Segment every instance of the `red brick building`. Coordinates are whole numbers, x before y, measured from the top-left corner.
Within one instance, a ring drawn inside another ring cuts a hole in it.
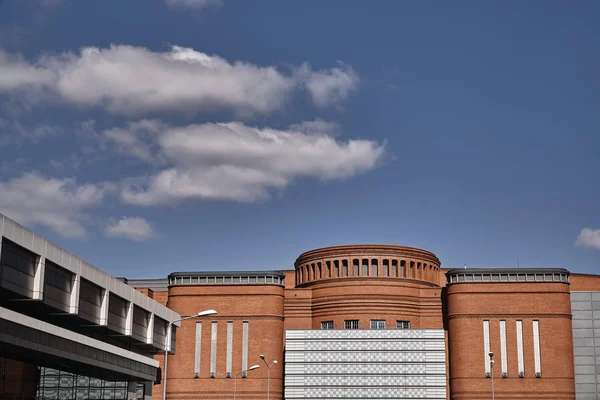
[[[183,316],[191,315],[206,309],[217,309],[218,315],[184,321],[176,334],[176,354],[169,355],[167,399],[232,399],[235,381],[237,399],[266,399],[268,390],[270,399],[297,398],[426,398],[464,400],[489,399],[494,391],[495,399],[597,399],[600,386],[600,276],[573,274],[564,269],[443,269],[434,253],[414,248],[382,245],[356,245],[324,248],[303,253],[297,258],[293,269],[278,271],[214,272],[190,272],[172,273],[164,280],[129,280],[129,284]],[[153,391],[155,398],[163,391],[159,384]],[[257,363],[261,369],[243,372]],[[155,357],[163,363],[164,353]]]

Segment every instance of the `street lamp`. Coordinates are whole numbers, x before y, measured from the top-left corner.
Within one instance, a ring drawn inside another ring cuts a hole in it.
[[[240,375],[252,370],[260,368],[260,365],[254,365],[252,366],[246,370],[241,371],[237,373],[234,377],[234,395],[233,399],[236,400],[237,382],[237,377]]]
[[[213,310],[206,310],[198,313],[198,314],[186,317],[181,318],[181,319],[169,322],[167,329],[167,332],[165,346],[164,374],[163,385],[163,394],[162,399],[166,400],[166,394],[168,362],[168,354],[170,350],[171,340],[171,335],[172,325],[178,322],[184,321],[190,319],[211,315],[217,314],[217,311]]]
[[[495,396],[494,389],[494,382],[493,367],[494,363],[493,358],[492,360],[494,354],[493,352],[489,352],[490,364],[491,380],[492,396],[492,400],[494,400]]]
[[[259,354],[260,359],[264,362],[268,369],[268,381],[267,396],[267,400],[270,400],[270,370],[276,363],[277,365],[277,360],[275,360],[269,365],[265,359],[265,357],[262,353],[260,356]]]

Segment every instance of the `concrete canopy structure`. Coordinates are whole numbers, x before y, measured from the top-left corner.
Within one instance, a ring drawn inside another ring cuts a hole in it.
[[[168,323],[181,318],[178,314],[83,260],[0,214],[0,358],[14,362],[7,370],[13,369],[16,362],[99,378],[109,381],[140,382],[151,382],[157,379],[160,364],[152,358],[157,352],[164,350]],[[6,391],[8,386],[3,383],[2,390]]]

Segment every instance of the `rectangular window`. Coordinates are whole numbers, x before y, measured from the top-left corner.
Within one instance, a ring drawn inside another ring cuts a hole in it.
[[[321,329],[324,330],[328,330],[333,329],[333,321],[322,321],[321,324]]]
[[[202,322],[196,322],[195,348],[194,365],[194,378],[199,378],[200,374],[200,368],[201,346],[202,324]]]
[[[524,378],[524,364],[523,345],[522,324],[522,320],[517,320],[516,323],[517,346],[518,364],[518,373],[520,378]]]
[[[242,350],[242,371],[247,371],[248,367],[248,342],[249,330],[248,321],[244,321],[243,324]],[[247,372],[243,372],[242,376],[244,379],[247,375]]]
[[[378,276],[378,264],[377,266],[376,264],[371,266],[371,276]]]
[[[348,264],[346,260],[343,260],[343,276],[346,277],[348,276]]]
[[[353,265],[353,276],[359,276],[359,267],[358,260],[354,260]]]
[[[383,276],[388,276],[389,274],[389,264],[387,260],[384,260],[383,263]]]
[[[373,329],[385,329],[386,327],[386,321],[384,320],[371,320],[370,323],[370,328]]]
[[[536,378],[541,378],[541,359],[540,344],[539,321],[534,319],[533,324],[533,338],[534,352],[535,374]]]
[[[363,264],[362,267],[362,276],[369,276],[369,265],[367,264]],[[366,260],[363,262],[367,262]]]
[[[396,328],[399,329],[410,329],[410,321],[398,320],[397,321]]]
[[[507,357],[506,334],[506,321],[502,320],[500,322],[500,330],[501,360],[501,368],[502,378],[508,378],[507,367]]]
[[[210,371],[210,377],[215,379],[216,373],[217,351],[217,322],[212,322],[211,327],[211,348]]]
[[[359,329],[359,320],[345,320],[344,323],[344,328],[347,329]]]
[[[483,323],[484,346],[484,363],[485,377],[487,378],[491,377],[491,369],[489,353],[490,351],[490,342],[489,329],[490,323],[489,325],[489,320],[484,320]]]
[[[227,337],[226,360],[226,378],[231,378],[232,370],[232,359],[233,337],[233,322],[228,320],[227,325]]]

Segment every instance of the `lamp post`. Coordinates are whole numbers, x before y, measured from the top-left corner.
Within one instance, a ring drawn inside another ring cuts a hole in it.
[[[259,357],[260,357],[267,367],[268,369],[268,381],[267,396],[267,400],[270,400],[270,370],[276,363],[277,365],[277,360],[274,360],[270,366],[266,360],[265,361],[265,357],[262,353]]]
[[[167,329],[167,332],[165,346],[164,374],[163,385],[163,394],[162,399],[166,400],[167,375],[168,367],[168,354],[170,350],[171,340],[171,333],[172,325],[178,322],[184,321],[190,319],[211,315],[217,314],[217,311],[213,310],[206,310],[194,315],[190,316],[181,318],[181,319],[169,322]]]
[[[493,358],[492,360],[494,354],[493,352],[489,352],[490,364],[491,380],[492,396],[492,400],[496,399],[495,398],[494,387],[494,380],[493,369],[494,363]]]
[[[257,369],[260,368],[260,365],[254,365],[252,366],[246,370],[241,371],[237,373],[234,377],[234,395],[233,399],[236,400],[237,384],[237,377],[242,374],[251,370]]]

